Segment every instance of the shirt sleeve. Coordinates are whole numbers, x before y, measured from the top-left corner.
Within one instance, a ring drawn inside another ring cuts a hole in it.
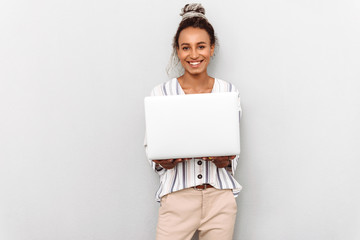
[[[230,164],[226,167],[226,170],[233,176],[235,175],[235,171],[238,163],[239,157],[239,155],[236,155],[234,159],[230,160]]]
[[[236,170],[239,158],[239,155],[236,155],[236,157],[230,161],[229,167],[228,165],[226,168],[226,169],[233,177],[235,174],[235,170]],[[238,93],[238,100],[239,118],[239,126],[240,124],[241,119],[242,115],[242,112],[240,96],[238,89],[234,86],[231,88],[235,90],[234,91]]]

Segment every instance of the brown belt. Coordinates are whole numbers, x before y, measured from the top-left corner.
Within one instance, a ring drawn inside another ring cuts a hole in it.
[[[202,184],[204,185],[199,185],[192,187],[196,190],[205,190],[207,188],[213,188],[213,186],[209,184]]]

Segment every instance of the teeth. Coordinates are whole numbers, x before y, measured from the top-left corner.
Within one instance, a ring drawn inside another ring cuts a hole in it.
[[[190,62],[191,65],[195,65],[200,64],[200,62]]]

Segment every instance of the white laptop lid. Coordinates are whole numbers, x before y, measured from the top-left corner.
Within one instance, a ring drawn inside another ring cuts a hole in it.
[[[236,155],[240,153],[239,105],[238,100],[238,94],[233,91],[228,93],[194,94],[167,96],[154,96],[145,98],[145,114],[147,145],[147,152],[148,158],[153,160],[162,159],[188,158],[197,157],[220,156]]]

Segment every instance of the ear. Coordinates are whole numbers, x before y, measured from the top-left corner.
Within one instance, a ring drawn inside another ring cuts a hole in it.
[[[214,55],[215,45],[214,43],[213,46],[212,44],[210,48],[211,52],[211,57]]]

